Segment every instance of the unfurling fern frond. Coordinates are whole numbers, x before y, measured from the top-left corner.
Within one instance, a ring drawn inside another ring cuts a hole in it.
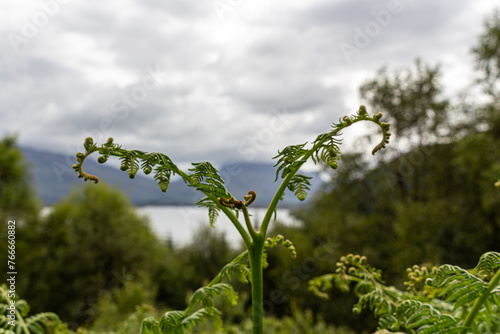
[[[191,175],[191,179],[195,182],[191,185],[204,192],[213,194],[217,197],[226,197],[229,193],[224,185],[224,181],[219,174],[218,170],[209,162],[205,161],[200,163],[192,163],[193,168],[188,169],[194,173]]]
[[[251,271],[249,266],[247,262],[248,256],[248,251],[244,251],[234,259],[234,260],[227,264],[221,269],[220,273],[216,276],[212,282],[213,284],[221,282],[224,278],[231,280],[232,275],[239,281],[243,283],[248,283],[251,276]]]
[[[161,153],[148,153],[137,150],[126,150],[121,148],[121,146],[114,143],[111,137],[106,143],[99,147],[94,143],[93,139],[89,137],[85,141],[84,145],[85,149],[85,153],[77,152],[76,157],[77,163],[72,166],[78,174],[78,176],[86,181],[91,180],[98,184],[99,180],[98,177],[85,172],[83,169],[83,164],[86,158],[92,153],[97,152],[102,155],[98,157],[98,162],[105,163],[111,155],[119,158],[121,162],[120,170],[128,172],[130,178],[134,178],[140,169],[147,175],[153,172],[154,178],[162,192],[167,192],[172,175],[179,175],[187,185],[195,188],[204,193],[207,197],[197,202],[196,205],[208,208],[209,217],[211,225],[213,226],[219,214],[219,209],[214,201],[218,198],[223,197],[231,197],[224,185],[224,181],[219,174],[218,170],[208,162],[193,163],[192,168],[188,170],[193,173],[190,175],[180,170],[172,161],[169,157]]]
[[[27,327],[31,333],[35,333],[40,334],[45,333],[49,333],[51,328],[55,325],[59,323],[60,321],[59,317],[55,313],[47,312],[39,313],[31,316],[25,319],[25,322]]]
[[[213,299],[214,296],[225,294],[226,296],[233,305],[236,305],[238,298],[231,285],[226,283],[217,283],[212,285],[203,287],[195,291],[189,302],[189,306],[186,310],[186,312],[190,311],[196,304],[201,304],[208,314],[216,316],[220,313],[216,308]]]
[[[301,174],[295,174],[288,185],[288,189],[295,194],[296,197],[301,201],[305,200],[310,189],[311,184],[309,180],[313,178],[312,177]]]
[[[415,266],[408,270],[411,284],[406,284],[409,288],[410,292],[401,291],[393,287],[388,287],[383,284],[379,271],[369,267],[366,263],[366,258],[350,255],[341,258],[337,265],[337,270],[335,274],[329,274],[316,278],[310,282],[310,289],[321,297],[327,297],[325,291],[332,287],[332,282],[344,290],[349,289],[349,284],[354,284],[354,291],[359,300],[352,310],[359,311],[363,308],[369,307],[379,319],[379,331],[384,330],[391,331],[406,330],[410,333],[423,333],[427,334],[440,333],[496,333],[500,331],[500,253],[490,252],[482,255],[477,267],[469,271],[456,266],[448,265],[443,265],[438,268],[430,268]],[[422,287],[422,291],[417,291],[416,286],[425,278],[427,283]]]
[[[318,144],[318,148],[314,154],[313,154],[312,158],[315,163],[322,161],[332,168],[332,169],[336,169],[338,165],[337,161],[339,158],[340,152],[340,148],[341,140],[336,138],[342,134],[335,132],[335,134],[331,133],[326,133],[318,136],[314,143]]]
[[[297,254],[296,249],[292,242],[284,237],[284,236],[279,234],[275,237],[270,237],[266,239],[264,246],[267,248],[273,248],[277,246],[278,245],[280,245],[288,249],[291,255],[294,260],[297,256]]]
[[[140,329],[140,334],[161,334],[162,332],[160,329],[159,322],[153,317],[148,317],[144,319],[143,318]]]
[[[230,194],[224,185],[224,181],[219,174],[218,170],[213,165],[208,162],[203,162],[199,163],[192,163],[193,167],[188,170],[194,173],[189,176],[194,181],[190,185],[206,194],[210,194],[217,198],[226,197],[230,197]],[[195,203],[198,207],[204,207],[208,208],[208,213],[211,226],[213,227],[219,215],[219,209],[216,203],[208,197],[206,197]]]
[[[291,145],[284,148],[283,150],[279,151],[277,156],[273,157],[273,159],[279,158],[277,162],[274,167],[278,166],[276,171],[276,175],[275,182],[280,176],[280,170],[281,172],[281,178],[285,178],[292,169],[296,163],[309,151],[303,148],[308,143],[296,145]]]
[[[219,210],[220,210],[217,206],[210,198],[206,197],[205,197],[194,203],[199,207],[204,207],[208,209],[208,213],[210,225],[213,227],[219,215]]]
[[[438,270],[435,277],[427,279],[427,285],[441,289],[440,296],[445,297],[447,302],[453,302],[455,310],[456,309],[474,301],[476,299],[487,289],[487,283],[468,272],[468,271],[457,266],[447,265],[443,265]]]
[[[302,165],[311,157],[314,163],[323,162],[333,168],[337,168],[337,160],[339,159],[340,151],[339,147],[341,143],[339,137],[343,129],[359,121],[369,121],[378,125],[382,131],[383,137],[380,143],[373,149],[372,154],[373,154],[385,147],[388,142],[391,135],[389,131],[390,127],[389,123],[381,123],[382,113],[377,114],[372,117],[369,117],[364,106],[361,106],[356,114],[341,118],[338,123],[333,123],[331,131],[318,135],[313,144],[312,148],[306,149],[304,144],[288,146],[282,150],[278,151],[278,155],[274,157],[277,161],[274,167],[277,167],[276,174],[276,181],[280,176],[284,179],[289,177],[285,182],[290,182]],[[306,184],[300,181],[295,189],[299,191],[296,194],[299,199],[305,198],[306,191],[300,188]],[[278,198],[282,199],[284,193],[280,193]]]
[[[244,251],[229,263],[225,265],[216,277],[206,286],[200,288],[193,293],[185,310],[178,310],[166,312],[159,322],[152,317],[144,319],[141,328],[141,334],[176,333],[184,333],[185,328],[191,328],[197,322],[206,319],[211,319],[216,329],[220,330],[222,327],[221,313],[215,305],[214,298],[217,296],[224,295],[229,299],[231,303],[236,304],[238,297],[231,285],[226,283],[221,283],[224,278],[230,279],[232,275],[242,282],[247,283],[251,274],[249,266],[245,263],[248,255],[248,251]]]
[[[458,325],[459,321],[460,320],[448,314],[443,314],[431,305],[414,300],[406,300],[397,308],[396,317],[401,324],[406,328],[416,330],[417,333],[427,334],[436,333],[460,333],[467,328]]]
[[[28,317],[30,306],[25,300],[19,299],[17,295],[13,299],[9,298],[8,290],[5,285],[0,285],[0,333],[30,333],[39,334],[52,333],[57,326],[61,325],[61,322],[59,318],[55,313],[47,312],[35,314]],[[15,304],[15,313],[13,314],[10,308]]]
[[[482,279],[489,282],[494,275],[500,268],[500,253],[494,252],[487,252],[480,257],[478,264],[474,270]]]

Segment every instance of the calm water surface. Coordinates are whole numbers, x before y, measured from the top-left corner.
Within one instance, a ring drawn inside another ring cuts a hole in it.
[[[161,238],[170,238],[174,244],[180,246],[190,242],[195,232],[203,225],[209,226],[208,213],[207,209],[190,206],[147,206],[137,208],[138,212],[146,215],[150,218],[151,226],[155,233]],[[228,241],[235,247],[240,244],[240,237],[236,229],[225,215],[221,213],[215,225],[215,230],[224,233]],[[289,209],[278,209],[277,220],[289,225],[298,223],[290,215]],[[259,221],[265,216],[266,208],[252,208],[249,213],[253,215],[252,221]],[[244,226],[243,216],[240,214],[240,220]]]

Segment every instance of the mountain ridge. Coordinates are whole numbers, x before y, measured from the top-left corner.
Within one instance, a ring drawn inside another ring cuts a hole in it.
[[[161,191],[152,178],[139,172],[132,181],[127,174],[110,164],[100,164],[90,158],[85,163],[85,171],[97,175],[101,181],[121,189],[129,198],[132,204],[136,206],[165,205],[192,205],[201,198],[202,194],[185,184],[182,179],[173,179],[169,186],[166,194]],[[74,162],[69,159],[68,155],[46,151],[24,146],[20,147],[30,168],[34,183],[36,193],[45,206],[50,206],[63,199],[74,189],[83,185],[83,180],[77,177],[71,166]],[[226,187],[236,198],[242,198],[249,190],[253,190],[258,194],[254,206],[267,206],[279,186],[279,182],[274,182],[276,170],[271,164],[260,162],[234,162],[223,164],[219,171],[221,175],[226,181]],[[280,206],[291,207],[304,203],[297,200],[288,190]],[[321,182],[317,174],[305,173],[313,177],[310,197],[320,186]]]

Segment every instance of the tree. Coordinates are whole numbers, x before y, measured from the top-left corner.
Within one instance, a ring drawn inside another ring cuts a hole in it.
[[[16,138],[12,136],[7,136],[0,141],[0,218],[4,221],[7,219],[15,219],[20,223],[26,220],[35,219],[39,212],[40,206],[33,189],[31,176],[29,173],[28,166],[25,162],[21,151],[16,144]]]
[[[472,51],[476,61],[476,69],[480,71],[481,78],[477,81],[484,89],[485,93],[490,97],[489,101],[482,106],[478,113],[478,121],[487,126],[496,139],[500,139],[500,104],[499,100],[500,94],[500,12],[496,11],[492,16],[485,21],[485,30],[481,36],[477,45]]]
[[[485,92],[491,96],[496,97],[500,96],[500,16],[500,12],[497,10],[490,18],[486,19],[484,24],[485,30],[479,39],[479,43],[472,50],[473,53],[476,59],[476,67],[481,73],[481,77],[478,82],[483,85]]]
[[[160,263],[168,259],[165,245],[158,240],[151,230],[145,217],[139,216],[126,197],[119,191],[104,184],[96,187],[87,186],[82,189],[75,189],[69,197],[53,207],[49,215],[37,226],[28,226],[30,233],[22,242],[29,242],[31,249],[37,248],[37,252],[29,252],[22,261],[22,279],[19,283],[20,288],[35,310],[48,310],[58,313],[63,320],[73,321],[72,326],[92,321],[99,311],[97,301],[114,289],[122,287],[125,283],[136,280],[146,282],[154,276]]]
[[[433,68],[416,59],[414,66],[406,69],[397,71],[393,74],[389,74],[386,67],[379,70],[377,77],[363,84],[360,88],[361,97],[366,100],[374,112],[382,112],[389,117],[389,121],[393,130],[398,137],[399,142],[403,137],[413,144],[425,144],[430,142],[429,138],[434,138],[440,135],[442,128],[445,124],[449,102],[440,98],[441,87],[438,81],[440,75],[439,66]]]

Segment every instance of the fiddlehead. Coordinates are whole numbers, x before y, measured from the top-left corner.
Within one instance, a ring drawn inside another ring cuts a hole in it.
[[[292,257],[292,258],[296,259],[297,255],[296,249],[293,244],[290,240],[286,239],[282,235],[278,235],[275,237],[271,238],[267,238],[264,245],[267,248],[272,248],[278,245],[280,245],[288,249]]]
[[[220,197],[219,199],[219,203],[223,206],[231,209],[235,209],[242,210],[244,206],[245,207],[248,207],[256,198],[256,194],[254,191],[250,191],[247,193],[249,194],[244,196],[244,201],[238,200],[237,200],[233,197],[229,197],[231,198],[227,199],[224,197]]]
[[[84,145],[85,151],[76,153],[76,162],[72,168],[78,173],[78,177],[98,183],[100,179],[96,176],[88,173],[83,169],[83,163],[88,156],[95,152],[99,152],[98,163],[105,163],[111,155],[119,158],[121,162],[120,170],[127,172],[130,178],[134,178],[140,169],[147,175],[153,173],[154,178],[162,192],[167,192],[172,175],[179,175],[189,187],[193,187],[205,194],[207,196],[195,203],[198,206],[208,208],[210,224],[213,226],[219,214],[218,198],[223,197],[229,198],[231,197],[224,185],[224,181],[219,174],[217,169],[208,162],[192,163],[192,167],[188,171],[193,173],[189,174],[179,169],[167,155],[155,152],[149,153],[138,150],[128,150],[124,149],[119,145],[114,143],[112,138],[109,138],[107,142],[99,147],[90,137],[85,140]],[[236,226],[237,219],[230,217],[230,218]]]
[[[280,177],[284,179],[289,175],[292,175],[287,182],[286,187],[293,192],[299,200],[304,200],[310,188],[309,177],[296,173],[301,166],[311,157],[314,163],[323,162],[334,169],[338,167],[338,160],[341,153],[340,150],[341,141],[339,138],[342,129],[346,128],[359,121],[369,121],[375,123],[381,128],[383,137],[381,141],[376,145],[372,152],[374,154],[385,147],[388,142],[391,135],[389,123],[384,123],[380,121],[383,114],[379,113],[370,118],[364,106],[360,106],[358,112],[350,116],[345,116],[340,119],[338,123],[332,123],[331,131],[319,135],[313,142],[313,147],[309,149],[305,148],[307,143],[288,146],[282,150],[278,151],[278,155],[272,158],[277,160],[275,165],[276,169],[276,180]],[[279,199],[284,198],[281,192]]]

